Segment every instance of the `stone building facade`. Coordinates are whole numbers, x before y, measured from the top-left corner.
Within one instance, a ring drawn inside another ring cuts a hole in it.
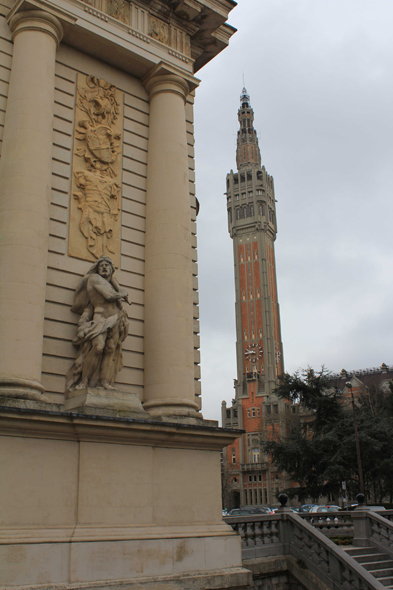
[[[273,178],[262,165],[257,133],[254,127],[254,113],[247,90],[243,87],[238,114],[239,126],[236,156],[237,172],[230,171],[226,179],[226,191],[229,233],[233,241],[236,301],[237,365],[237,378],[235,382],[235,397],[230,408],[223,401],[222,420],[223,425],[243,429],[247,432],[231,446],[226,449],[224,462],[227,470],[228,501],[231,507],[238,505],[272,504],[276,502],[275,493],[283,486],[282,475],[271,468],[266,455],[262,451],[261,444],[265,438],[279,433],[285,422],[286,404],[273,394],[279,375],[284,371],[274,248],[277,230],[276,203]]]
[[[184,87],[179,86],[179,95],[185,96],[185,128],[189,201],[190,247],[189,264],[192,268],[192,296],[194,307],[193,386],[192,402],[200,407],[199,337],[196,238],[196,213],[193,124],[194,90],[198,83],[193,74],[196,56],[191,57],[190,28],[195,28],[193,20],[186,19],[182,30],[157,18],[164,7],[149,8],[141,3],[123,3],[122,15],[113,13],[112,3],[105,3],[101,11],[90,3],[75,2],[75,12],[66,5],[70,14],[57,30],[55,22],[52,42],[56,45],[62,39],[56,50],[54,62],[54,86],[50,96],[36,95],[36,105],[30,92],[30,109],[40,116],[39,109],[44,112],[54,104],[53,129],[46,130],[52,157],[50,175],[46,169],[46,186],[36,189],[48,191],[50,202],[39,244],[34,244],[47,259],[47,269],[41,279],[35,307],[27,310],[22,297],[6,297],[2,305],[3,321],[10,322],[11,339],[6,329],[1,332],[6,340],[2,357],[4,374],[12,373],[15,377],[40,382],[48,399],[54,403],[61,403],[64,396],[64,376],[76,352],[71,343],[76,319],[70,310],[72,295],[78,279],[86,269],[86,260],[93,261],[97,258],[86,247],[86,240],[79,226],[82,213],[76,197],[77,190],[75,173],[78,169],[78,154],[80,129],[78,120],[87,117],[78,107],[78,98],[87,77],[92,75],[115,86],[120,111],[115,130],[121,137],[117,176],[121,189],[121,207],[113,217],[114,249],[102,251],[114,258],[120,283],[128,288],[133,304],[129,311],[131,331],[124,346],[124,366],[117,379],[119,390],[133,391],[143,400],[144,367],[144,347],[146,212],[149,119],[151,87],[148,81],[148,71],[157,66],[156,75],[185,75]],[[18,19],[25,6],[3,0],[1,51],[2,118],[1,137],[3,132],[15,40],[26,25]],[[26,341],[27,326],[38,331],[31,341],[34,349],[34,372],[28,362],[21,368],[16,350],[21,339]],[[117,46],[118,55],[102,46],[101,34],[110,48],[116,46],[114,39],[121,38],[124,46],[130,45],[142,61],[129,60],[126,64],[127,50]],[[33,54],[25,67],[39,80],[42,72],[33,69],[36,58]],[[181,9],[169,11],[168,23],[181,21]],[[24,133],[20,139],[34,155],[33,138]],[[3,214],[3,235],[16,232]],[[42,355],[34,340],[42,330],[44,334]],[[21,272],[31,263],[21,249]],[[31,210],[29,220],[33,225],[42,213]],[[227,25],[222,25],[222,35],[228,39],[232,31]],[[3,167],[13,172],[3,151],[2,156]],[[17,333],[16,314],[20,317],[21,334]],[[33,326],[30,317],[39,315],[40,321]],[[13,265],[16,273],[16,252],[13,248]],[[160,37],[155,31],[159,25],[163,31]],[[20,162],[14,164],[21,175]],[[203,53],[202,46],[192,51]],[[20,219],[15,219],[16,226],[20,227]],[[153,60],[150,65],[147,60],[150,55]],[[176,96],[169,87],[167,93]],[[167,69],[161,65],[164,58]]]
[[[220,450],[238,436],[235,432],[219,428],[201,415],[194,167],[193,106],[197,71],[225,47],[234,31],[226,22],[234,0],[0,0],[0,268],[0,463],[1,583],[5,587],[102,588],[119,580],[128,587],[246,587],[251,575],[241,568],[240,540],[222,520],[220,494]]]

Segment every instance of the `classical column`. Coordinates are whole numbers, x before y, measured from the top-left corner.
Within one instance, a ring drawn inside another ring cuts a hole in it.
[[[144,408],[153,416],[181,416],[202,417],[195,402],[194,379],[193,310],[191,243],[191,221],[185,113],[185,102],[189,89],[187,82],[179,76],[167,73],[150,77],[144,84],[150,95],[150,113],[147,177],[145,271],[145,323]]]
[[[30,399],[42,399],[43,388],[41,384],[42,350],[49,225],[49,212],[51,181],[52,136],[54,103],[54,79],[56,50],[62,36],[62,27],[57,18],[41,10],[32,10],[14,14],[9,23],[13,36],[14,46],[0,167],[0,395],[19,397]]]

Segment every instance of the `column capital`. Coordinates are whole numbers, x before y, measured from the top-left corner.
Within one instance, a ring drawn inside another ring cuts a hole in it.
[[[63,28],[59,20],[51,14],[42,10],[28,10],[26,11],[18,12],[11,17],[8,24],[12,32],[12,40],[14,40],[17,34],[23,31],[37,31],[46,33],[51,36],[52,36],[56,43],[57,48],[63,36]]]
[[[180,95],[185,102],[188,94],[196,88],[199,84],[199,80],[191,75],[184,74],[161,62],[142,79],[142,81],[151,98],[153,96],[160,93],[172,93]]]

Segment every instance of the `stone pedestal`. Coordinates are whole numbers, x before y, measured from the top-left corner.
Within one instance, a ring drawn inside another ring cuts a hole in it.
[[[371,524],[368,515],[370,512],[369,508],[365,505],[361,505],[356,508],[352,513],[352,518],[354,530],[353,546],[360,547],[370,547],[371,528]]]
[[[67,398],[65,402],[65,410],[80,413],[84,413],[92,415],[112,416],[145,419],[149,418],[149,416],[142,407],[141,401],[137,395],[124,393],[117,390],[107,390],[103,388],[87,388],[83,389],[70,391],[66,394]]]
[[[0,540],[1,585],[8,589],[15,587],[73,590],[80,587],[98,590],[110,587],[174,590],[216,588],[246,589],[250,583],[250,573],[242,568],[240,538],[221,518],[220,449],[232,442],[237,433],[209,427],[43,412],[9,410],[0,412],[0,463],[3,467],[0,482]]]

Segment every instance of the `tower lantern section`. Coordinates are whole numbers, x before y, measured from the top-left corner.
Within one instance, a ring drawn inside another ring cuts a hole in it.
[[[250,103],[250,98],[245,88],[243,88],[241,99],[241,105],[238,112],[238,117],[240,128],[238,132],[236,161],[238,170],[246,167],[255,166],[260,167],[261,161],[260,151],[258,145],[257,133],[254,128],[254,113]]]

